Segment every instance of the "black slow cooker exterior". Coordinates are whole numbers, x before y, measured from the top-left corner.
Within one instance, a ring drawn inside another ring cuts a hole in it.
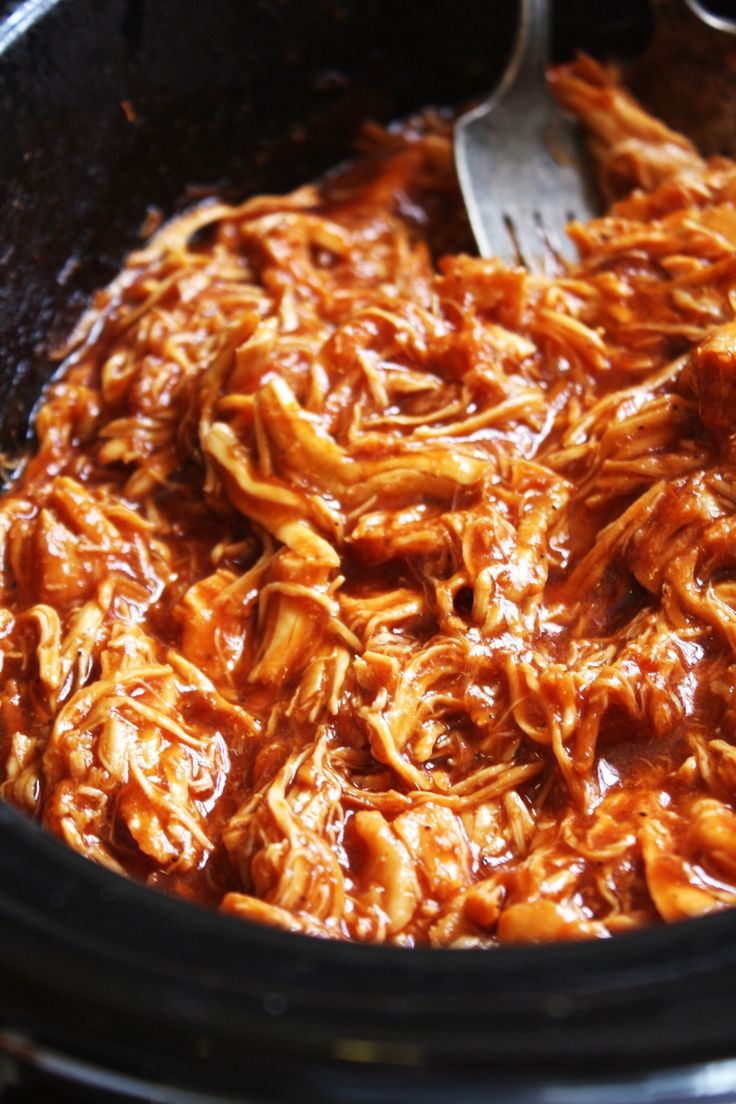
[[[0,1088],[13,1077],[73,1082],[91,1100],[104,1091],[153,1101],[224,1099],[354,1104],[492,1100],[576,1104],[736,1099],[736,912],[597,943],[502,949],[492,952],[407,950],[334,944],[250,925],[167,897],[93,866],[0,802]],[[32,406],[53,365],[48,352],[64,337],[91,291],[112,275],[137,237],[150,205],[170,214],[207,185],[232,195],[294,186],[346,156],[361,118],[391,118],[427,103],[451,104],[484,90],[505,58],[513,28],[514,6],[473,0],[311,0],[31,0],[7,8],[0,34],[0,442],[10,454],[22,447]],[[588,6],[564,5],[561,35],[619,40],[641,32],[642,8],[630,3]]]

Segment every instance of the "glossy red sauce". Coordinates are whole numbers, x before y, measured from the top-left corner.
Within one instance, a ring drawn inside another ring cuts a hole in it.
[[[327,937],[453,946],[596,937],[727,907],[736,901],[734,690],[736,634],[736,494],[734,489],[736,168],[726,160],[704,162],[688,142],[648,116],[592,63],[583,60],[552,75],[556,93],[590,128],[605,185],[623,195],[604,218],[571,228],[581,262],[550,277],[469,256],[446,124],[430,115],[389,131],[367,128],[361,161],[315,186],[230,207],[212,202],[170,223],[98,294],[37,414],[38,445],[2,498],[0,792],[86,856],[150,884],[248,918]]]

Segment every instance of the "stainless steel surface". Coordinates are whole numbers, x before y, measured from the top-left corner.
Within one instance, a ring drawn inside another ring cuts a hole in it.
[[[551,12],[548,0],[522,0],[514,52],[497,91],[479,106],[459,119],[455,129],[455,158],[460,183],[474,235],[482,256],[497,256],[508,263],[522,261],[532,268],[543,269],[556,266],[557,257],[572,253],[565,226],[573,218],[584,220],[595,215],[597,204],[580,127],[559,110],[547,88],[546,77]]]
[[[490,1075],[470,1086],[464,1085],[460,1098],[464,1104],[631,1104],[736,1104],[736,1060],[727,1059],[694,1066],[628,1074],[624,1069],[619,1077],[601,1079],[591,1076],[568,1078],[553,1074],[542,1081]],[[149,1104],[265,1104],[264,1100],[244,1085],[240,1091],[225,1094],[185,1089],[116,1072],[99,1065],[75,1059],[29,1041],[0,1032],[0,1045],[25,1054],[25,1060],[36,1073],[45,1075],[48,1080],[24,1085],[24,1075],[14,1076],[12,1070],[6,1081],[0,1080],[0,1102],[4,1087],[19,1086],[12,1100],[29,1104],[41,1099],[51,1102],[58,1096],[64,1101],[69,1100],[76,1087],[85,1091],[84,1100],[144,1101]],[[390,1088],[367,1077],[362,1089],[344,1092],[338,1076],[331,1084],[330,1101],[341,1104],[391,1104],[396,1098]],[[419,1084],[404,1091],[401,1097],[403,1104],[441,1104],[448,1096]],[[283,1104],[294,1104],[303,1098],[296,1091],[283,1098]]]
[[[685,0],[689,8],[706,24],[716,30],[736,34],[736,13],[730,14],[711,10],[707,5],[698,0]]]

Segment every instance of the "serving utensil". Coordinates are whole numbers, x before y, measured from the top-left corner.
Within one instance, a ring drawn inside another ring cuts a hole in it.
[[[584,221],[598,214],[599,205],[580,126],[559,108],[548,90],[545,73],[548,62],[551,21],[551,0],[520,0],[519,20],[513,52],[497,89],[481,104],[459,118],[455,126],[454,142],[457,173],[470,222],[481,256],[498,257],[508,264],[522,263],[535,270],[555,270],[561,258],[574,255],[564,227],[573,219]],[[687,5],[702,22],[714,29],[736,34],[736,3],[726,0],[710,5],[701,0],[686,0]]]
[[[564,228],[573,218],[585,220],[596,215],[598,205],[580,127],[558,107],[547,88],[546,75],[551,17],[550,0],[522,0],[513,54],[496,92],[456,122],[454,140],[456,167],[469,218],[481,256],[497,256],[508,264],[523,263],[532,269],[556,268],[561,257],[572,253]]]

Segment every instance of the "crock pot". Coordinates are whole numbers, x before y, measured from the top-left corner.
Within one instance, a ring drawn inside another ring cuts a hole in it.
[[[0,803],[0,1090],[13,1079],[46,1087],[46,1099],[63,1099],[63,1084],[74,1085],[75,1098],[100,1099],[100,1094],[163,1101],[216,1100],[314,1102],[512,1101],[575,1104],[736,1100],[736,911],[595,943],[500,949],[490,952],[421,950],[336,944],[251,925],[172,899],[92,865],[10,808]],[[31,0],[8,8],[0,28],[0,442],[11,455],[22,446],[34,400],[52,368],[48,351],[64,337],[92,290],[114,274],[153,206],[169,214],[209,186],[231,196],[294,186],[345,157],[361,119],[388,119],[428,103],[451,104],[488,89],[509,48],[514,6],[469,0],[313,0],[308,6],[289,0]],[[640,32],[645,11],[631,2],[589,6],[565,4],[558,46],[574,31],[576,45],[595,45],[604,33],[625,38]]]

